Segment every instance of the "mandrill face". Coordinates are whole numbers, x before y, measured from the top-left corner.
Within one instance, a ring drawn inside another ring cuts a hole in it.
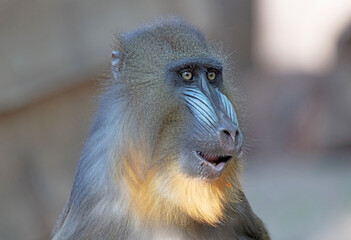
[[[185,109],[183,114],[187,117],[188,127],[186,129],[185,138],[180,149],[180,163],[184,172],[193,177],[200,178],[203,180],[213,181],[219,178],[225,171],[230,161],[236,161],[242,151],[242,144],[243,140],[235,109],[231,103],[225,95],[220,92],[223,87],[223,80],[222,67],[221,63],[213,59],[204,58],[206,59],[196,59],[175,63],[168,70],[174,82],[180,98]]]

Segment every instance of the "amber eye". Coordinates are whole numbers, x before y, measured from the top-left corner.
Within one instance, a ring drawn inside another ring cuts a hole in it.
[[[191,80],[193,76],[193,74],[192,73],[188,71],[185,71],[181,73],[182,78],[186,80]]]
[[[213,81],[216,77],[216,73],[214,72],[211,72],[207,73],[207,76],[208,80]]]

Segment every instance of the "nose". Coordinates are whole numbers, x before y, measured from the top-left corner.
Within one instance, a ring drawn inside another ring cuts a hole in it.
[[[228,151],[233,152],[236,154],[238,154],[241,152],[243,143],[243,139],[241,131],[239,127],[234,125],[234,124],[229,125],[220,127],[219,131],[219,138],[221,147],[228,150]]]

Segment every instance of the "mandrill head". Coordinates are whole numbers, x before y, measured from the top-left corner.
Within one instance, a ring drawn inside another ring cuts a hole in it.
[[[213,225],[225,220],[225,211],[231,204],[238,202],[241,189],[239,182],[240,166],[240,157],[242,153],[243,138],[237,115],[238,97],[228,70],[226,58],[219,49],[207,41],[202,33],[182,20],[171,18],[133,32],[118,36],[116,49],[113,53],[112,69],[115,79],[115,84],[119,86],[120,91],[119,96],[125,107],[124,122],[117,158],[116,181],[122,177],[126,187],[125,192],[130,201],[130,213],[138,219],[146,219],[151,222],[187,224],[193,221]]]

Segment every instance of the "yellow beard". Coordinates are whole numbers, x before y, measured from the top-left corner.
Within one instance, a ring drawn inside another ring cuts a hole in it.
[[[214,181],[208,181],[201,179],[192,178],[182,173],[175,161],[164,169],[152,168],[143,175],[141,169],[130,164],[131,161],[123,160],[124,180],[129,193],[130,199],[131,212],[140,220],[146,220],[152,222],[159,222],[167,224],[175,224],[184,226],[192,220],[213,225],[213,226],[224,220],[224,210],[227,203],[237,202],[240,200],[238,192],[241,190],[238,179],[241,168],[236,159],[231,160],[222,176]],[[134,157],[133,162],[143,162],[141,158],[136,160]]]

